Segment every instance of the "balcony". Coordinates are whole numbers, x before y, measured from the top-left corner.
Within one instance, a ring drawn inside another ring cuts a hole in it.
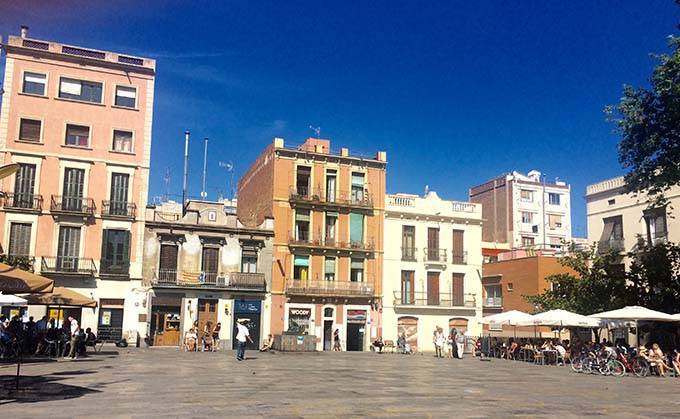
[[[100,259],[100,275],[103,276],[129,277],[129,271],[130,265],[129,261],[117,261],[105,259]]]
[[[598,253],[604,253],[612,251],[617,252],[621,252],[625,250],[624,239],[623,237],[619,238],[611,238],[608,240],[598,242]]]
[[[454,295],[451,293],[429,294],[426,292],[414,292],[410,294],[403,294],[399,291],[394,291],[394,307],[418,307],[441,308],[459,308],[472,309],[476,308],[476,294],[468,293],[461,295]]]
[[[325,208],[331,208],[346,207],[360,209],[368,209],[373,207],[372,195],[365,190],[345,191],[340,191],[328,193],[324,190],[318,188],[298,187],[291,187],[289,193],[289,201],[294,204],[313,205],[323,206]]]
[[[446,264],[447,260],[447,253],[446,249],[436,248],[424,248],[424,260],[425,262]]]
[[[469,252],[465,251],[464,252],[456,254],[455,251],[452,255],[451,263],[453,264],[462,265],[467,265],[468,261],[468,253]]]
[[[416,255],[416,251],[417,249],[413,247],[402,247],[401,250],[401,260],[404,261],[408,261],[415,262],[417,259]]]
[[[331,296],[354,297],[372,297],[374,294],[374,287],[372,282],[329,281],[315,281],[288,279],[286,286],[286,294],[291,295],[316,296]]]
[[[5,192],[4,195],[4,208],[7,209],[31,212],[42,212],[42,207],[43,199],[42,195]]]
[[[184,272],[179,275],[176,269],[159,269],[155,274],[151,284],[158,287],[181,288],[210,288],[262,292],[266,291],[266,281],[263,273],[248,273],[232,272],[223,274],[219,274],[215,272]]]
[[[97,272],[97,270],[93,259],[89,258],[85,258],[68,256],[58,256],[54,257],[41,257],[41,274],[46,275],[54,274],[57,275],[82,276],[94,276]]]
[[[112,218],[127,219],[134,220],[136,216],[136,204],[124,201],[108,201],[104,200],[106,201],[102,201],[102,217]]]
[[[502,303],[502,297],[485,297],[483,300],[483,307],[486,308],[502,308],[503,304]]]
[[[360,251],[371,252],[375,250],[375,243],[372,238],[368,238],[363,241],[342,241],[320,235],[310,236],[308,232],[299,232],[296,234],[289,231],[289,246],[297,248],[313,248],[333,250],[352,251]]]
[[[94,200],[91,198],[75,197],[52,195],[51,200],[50,211],[55,214],[73,215],[77,215],[85,217],[90,217],[94,216],[95,209]]]

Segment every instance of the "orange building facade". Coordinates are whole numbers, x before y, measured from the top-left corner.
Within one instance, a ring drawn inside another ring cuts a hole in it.
[[[240,180],[238,188],[238,218],[246,226],[260,225],[266,217],[273,217],[275,229],[273,248],[271,295],[271,334],[287,333],[317,336],[317,350],[331,350],[334,344],[333,333],[338,330],[342,349],[362,351],[368,348],[371,338],[380,334],[380,302],[382,275],[386,165],[386,153],[380,152],[371,158],[350,155],[345,147],[337,153],[331,152],[329,140],[309,138],[299,147],[286,147],[283,139],[275,138]]]
[[[116,339],[144,335],[147,327],[145,316],[146,293],[140,290],[144,231],[144,209],[147,202],[155,71],[155,60],[28,38],[26,28],[22,28],[22,36],[10,36],[2,46],[5,54],[4,92],[0,121],[0,146],[4,163],[18,163],[21,167],[16,174],[2,180],[3,199],[0,214],[0,234],[3,252],[12,257],[28,257],[33,260],[35,272],[55,279],[57,285],[71,288],[98,301],[98,309],[69,310],[61,316],[73,315],[104,338]],[[43,314],[60,315],[44,307],[29,307],[29,313],[39,319]]]
[[[561,265],[558,257],[542,255],[540,251],[515,250],[499,254],[499,261],[483,264],[482,269],[483,301],[483,317],[511,310],[516,310],[531,313],[535,311],[534,306],[525,300],[524,296],[537,295],[550,288],[550,283],[546,278],[551,275],[566,273],[576,275],[575,271],[568,267]],[[506,326],[484,325],[484,331],[500,332],[504,335],[512,336],[515,331],[513,326]],[[518,336],[534,336],[534,327],[517,327]],[[546,328],[538,328],[545,333],[550,331]]]

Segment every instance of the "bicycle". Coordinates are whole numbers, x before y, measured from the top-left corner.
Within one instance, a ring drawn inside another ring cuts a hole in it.
[[[638,355],[630,355],[619,352],[618,361],[622,363],[627,371],[632,372],[635,376],[640,377],[646,377],[650,372],[650,367],[648,361]]]

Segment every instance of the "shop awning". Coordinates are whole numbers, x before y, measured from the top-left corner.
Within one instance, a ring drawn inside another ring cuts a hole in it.
[[[49,279],[33,273],[2,263],[0,263],[0,292],[7,294],[42,293],[47,293],[52,292],[54,285],[53,281]]]
[[[61,287],[54,287],[53,293],[41,294],[32,294],[25,297],[29,304],[34,305],[65,306],[97,308],[97,301],[89,298],[75,291]]]

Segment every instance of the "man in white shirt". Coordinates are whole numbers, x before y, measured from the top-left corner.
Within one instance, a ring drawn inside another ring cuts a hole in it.
[[[237,333],[236,337],[237,343],[237,349],[236,358],[239,362],[245,359],[245,355],[246,341],[253,342],[249,334],[249,330],[247,326],[246,326],[249,320],[247,319],[239,319],[237,325]]]
[[[78,348],[80,329],[79,325],[76,319],[71,316],[68,317],[70,328],[70,334],[71,336],[69,357],[72,359],[77,358],[78,354]]]

